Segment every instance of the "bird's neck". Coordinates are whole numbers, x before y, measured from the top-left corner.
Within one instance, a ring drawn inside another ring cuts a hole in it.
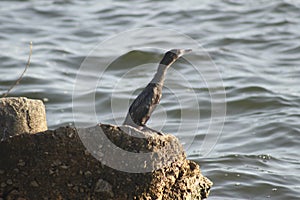
[[[156,73],[151,81],[151,83],[160,84],[158,85],[163,85],[164,83],[165,77],[167,70],[171,65],[174,62],[170,63],[167,65],[160,63],[159,65]]]

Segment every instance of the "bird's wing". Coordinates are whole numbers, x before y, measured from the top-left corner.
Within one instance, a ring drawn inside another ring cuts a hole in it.
[[[129,111],[132,121],[137,125],[142,126],[146,124],[152,113],[155,109],[156,105],[159,103],[161,96],[161,91],[162,89],[160,85],[153,83],[151,83],[147,85],[147,86],[134,101],[131,105],[129,109]]]

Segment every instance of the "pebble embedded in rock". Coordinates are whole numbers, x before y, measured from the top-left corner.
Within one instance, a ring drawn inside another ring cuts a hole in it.
[[[2,182],[0,186],[2,187],[0,188],[3,188],[7,186],[7,184],[3,182]]]
[[[69,187],[73,187],[73,184],[69,183],[66,185]]]
[[[112,189],[112,185],[106,181],[102,179],[99,179],[96,184],[94,192],[95,191],[97,193],[103,192],[107,192],[108,193],[112,196],[113,194]]]
[[[54,166],[58,166],[62,164],[62,162],[61,161],[57,159],[58,160],[56,160],[51,164]]]
[[[69,167],[70,166],[63,165],[59,167],[63,169],[68,169]]]
[[[87,170],[84,174],[86,175],[84,176],[91,176],[92,174],[92,172],[88,171]]]
[[[18,163],[18,166],[24,167],[26,163],[22,160],[20,159]]]
[[[77,192],[79,192],[79,187],[78,186],[74,186],[73,189],[74,190]]]
[[[31,181],[30,184],[30,186],[35,187],[39,187],[39,183],[38,185],[37,181],[33,180],[35,181]]]
[[[14,182],[10,179],[9,179],[5,182],[9,185],[12,185],[13,183]]]

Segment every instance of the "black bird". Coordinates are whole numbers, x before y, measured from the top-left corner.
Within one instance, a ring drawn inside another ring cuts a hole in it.
[[[148,130],[153,131],[161,135],[161,133],[152,129],[147,127],[146,124],[156,107],[159,103],[162,96],[162,90],[164,83],[165,77],[167,70],[178,58],[187,53],[192,51],[190,49],[174,49],[165,53],[164,57],[159,64],[157,71],[153,78],[143,91],[140,93],[130,106],[129,111],[123,124],[124,125],[129,125],[136,128],[140,130]]]

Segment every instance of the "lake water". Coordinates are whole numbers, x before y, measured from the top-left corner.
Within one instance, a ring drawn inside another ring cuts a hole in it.
[[[191,47],[184,41],[164,33],[176,32],[180,35],[186,35],[204,47],[205,51],[198,54],[187,55],[187,60],[179,60],[168,73],[162,101],[149,122],[149,126],[177,135],[185,145],[189,158],[199,162],[204,175],[208,176],[214,183],[209,199],[300,199],[300,66],[300,2],[295,0],[252,0],[248,1],[220,0],[153,1],[147,0],[135,1],[57,0],[33,1],[0,1],[0,92],[4,93],[24,69],[29,51],[29,42],[33,41],[33,50],[31,64],[20,84],[14,88],[10,95],[41,99],[45,101],[49,128],[53,129],[65,125],[74,125],[72,97],[78,71],[84,61],[89,61],[90,68],[80,72],[88,84],[98,80],[94,89],[82,91],[76,98],[94,95],[98,122],[111,123],[121,123],[126,113],[129,103],[150,80],[156,69],[156,64],[165,52],[155,47]],[[209,126],[225,118],[224,126],[218,124],[218,128],[211,131],[212,136],[205,145],[212,144],[208,154],[203,152],[203,142],[208,134]],[[225,100],[226,116],[218,115],[211,120],[214,112],[218,113],[224,106],[212,108],[216,101],[219,106],[221,100]],[[79,116],[77,123],[87,123],[96,119],[83,113],[74,113]],[[137,32],[130,30],[147,30],[148,34],[135,36],[131,41],[126,36]],[[76,104],[82,111],[91,104],[84,100]],[[189,60],[197,63],[195,68],[189,68]],[[165,30],[161,35],[151,30]],[[105,73],[101,78],[98,72],[105,69]],[[97,51],[96,57],[91,54],[91,50]],[[130,44],[139,41],[138,47]],[[211,71],[213,75],[211,79],[207,76]],[[185,137],[192,136],[192,142]],[[219,72],[221,83],[217,77]],[[214,99],[214,95],[221,98]]]

